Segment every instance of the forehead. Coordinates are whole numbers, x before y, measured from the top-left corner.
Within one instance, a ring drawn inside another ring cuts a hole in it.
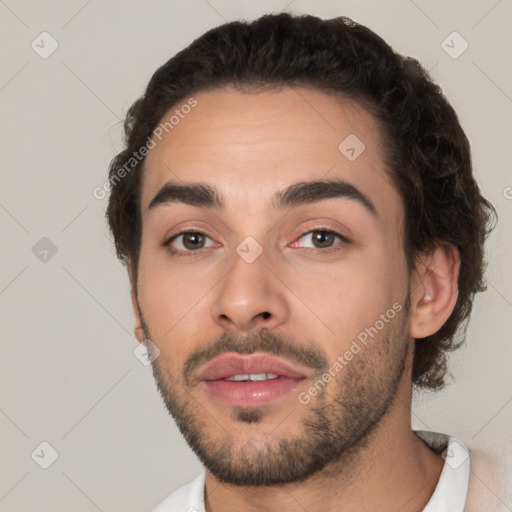
[[[270,206],[274,193],[295,182],[337,179],[347,181],[368,196],[374,197],[378,210],[399,210],[401,201],[385,169],[384,152],[380,129],[375,118],[356,101],[304,87],[254,93],[242,93],[230,87],[194,94],[195,107],[180,109],[184,104],[193,104],[186,98],[170,110],[163,118],[160,127],[174,115],[159,137],[152,136],[155,143],[145,160],[141,199],[143,216],[148,210],[148,205],[162,187],[169,181],[183,183],[206,183],[218,189],[228,205],[253,207],[257,204]]]

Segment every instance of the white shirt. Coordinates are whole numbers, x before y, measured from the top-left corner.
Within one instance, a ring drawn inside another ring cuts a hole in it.
[[[414,431],[429,447],[438,453],[442,453],[445,461],[438,483],[429,501],[422,512],[464,512],[470,477],[470,453],[467,447],[459,440],[444,434],[424,431]],[[156,507],[153,512],[205,512],[204,500],[205,474],[203,471],[199,476],[173,493]]]

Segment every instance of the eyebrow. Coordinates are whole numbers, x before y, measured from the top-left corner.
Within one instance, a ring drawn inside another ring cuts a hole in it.
[[[280,209],[314,203],[326,199],[339,198],[355,200],[374,216],[378,216],[377,209],[371,200],[352,184],[342,180],[322,180],[320,181],[307,181],[295,183],[276,193],[272,200],[272,207]],[[180,203],[198,207],[223,209],[225,203],[222,196],[215,187],[204,183],[181,184],[174,182],[168,182],[162,187],[149,204],[148,209],[150,210],[156,207],[173,203]]]

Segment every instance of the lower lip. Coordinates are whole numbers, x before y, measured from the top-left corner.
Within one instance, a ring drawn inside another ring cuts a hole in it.
[[[262,406],[274,401],[290,392],[302,382],[305,378],[294,378],[278,377],[280,378],[263,381],[237,381],[219,380],[203,381],[207,390],[213,397],[230,406],[243,407],[255,407]]]

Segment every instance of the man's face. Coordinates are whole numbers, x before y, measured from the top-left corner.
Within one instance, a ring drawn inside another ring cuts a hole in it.
[[[162,352],[152,365],[157,385],[180,430],[208,470],[222,480],[241,485],[267,485],[303,479],[360,446],[389,409],[399,387],[411,385],[404,369],[410,343],[407,308],[409,279],[403,247],[403,205],[384,168],[384,151],[375,119],[355,102],[337,100],[319,91],[303,88],[246,95],[229,88],[196,94],[197,105],[150,151],[146,159],[141,198],[143,227],[137,284],[136,314],[145,334]],[[203,184],[215,189],[224,206],[201,204],[197,201],[172,199],[172,192],[158,194],[165,185]],[[295,184],[327,180],[344,182],[337,197],[326,197],[320,187],[308,195],[286,195],[281,205],[276,194]]]

